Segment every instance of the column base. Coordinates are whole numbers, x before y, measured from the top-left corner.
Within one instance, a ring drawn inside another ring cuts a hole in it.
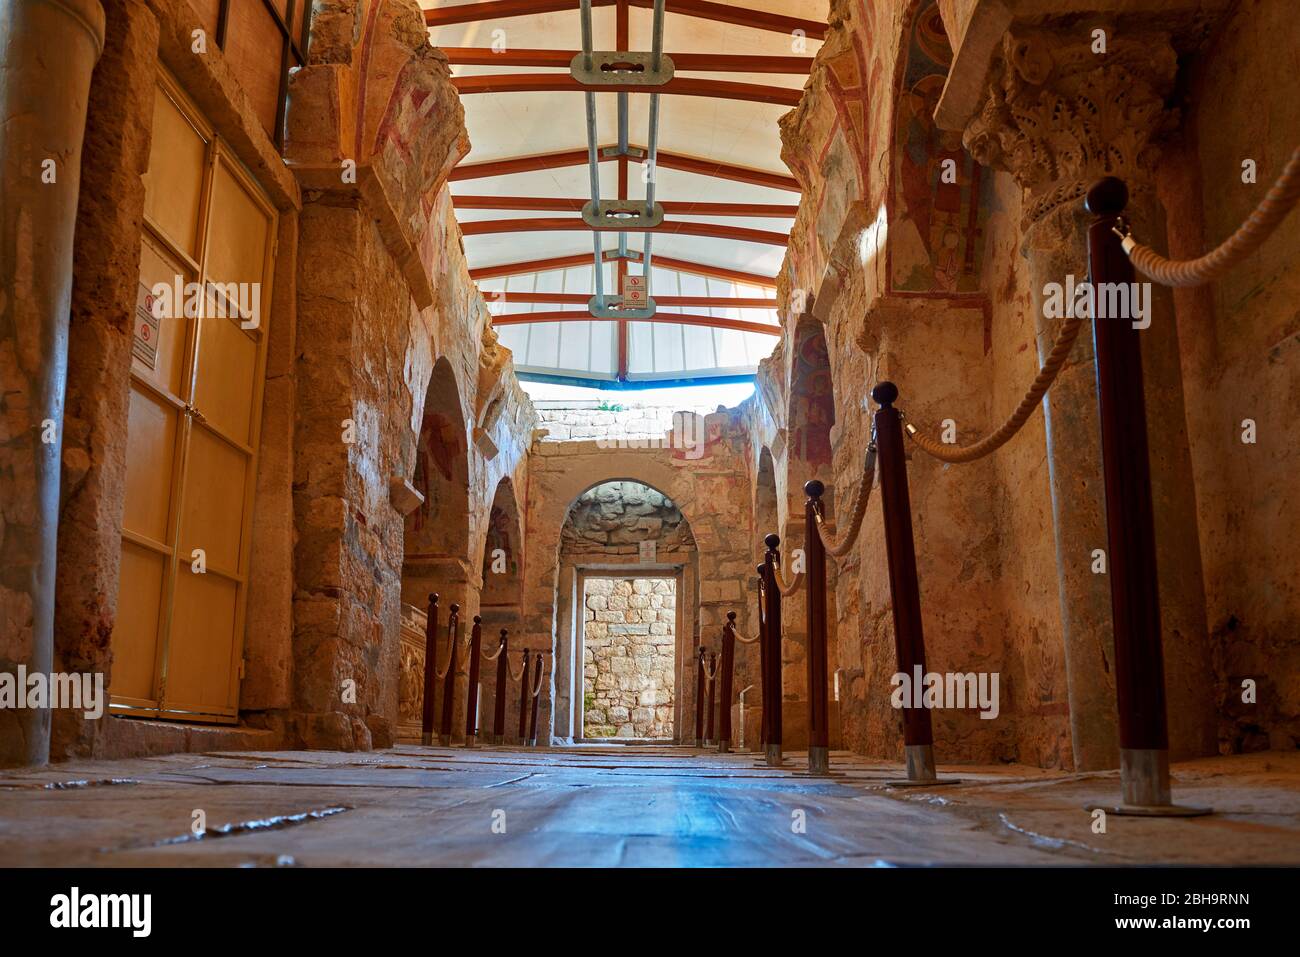
[[[886,785],[893,787],[928,787],[952,785],[960,783],[960,779],[947,778],[941,779],[936,775],[932,744],[924,745],[905,745],[905,755],[907,778],[887,780]]]
[[[1173,805],[1171,798],[1168,753],[1166,749],[1121,749],[1121,776],[1122,802],[1117,805],[1095,803],[1086,805],[1085,810],[1103,809],[1106,813],[1122,816],[1162,817],[1192,817],[1213,814],[1212,808]]]

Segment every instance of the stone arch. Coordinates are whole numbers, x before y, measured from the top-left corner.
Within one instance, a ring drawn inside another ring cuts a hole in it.
[[[776,529],[783,539],[781,549],[788,572],[797,550],[804,547],[804,482],[814,478],[822,480],[828,488],[827,505],[833,515],[833,457],[831,431],[835,423],[835,401],[829,351],[823,323],[806,316],[797,320],[793,334],[787,414],[786,481],[787,487],[783,528]],[[786,699],[806,700],[806,596],[801,590],[783,601],[783,645],[782,650],[783,688]],[[834,572],[830,562],[827,575]]]
[[[620,481],[645,484],[670,498],[689,523],[695,540],[698,569],[696,582],[685,581],[677,603],[694,612],[697,623],[680,629],[691,642],[678,659],[678,698],[692,701],[695,677],[691,669],[682,675],[682,661],[693,656],[701,633],[714,645],[728,610],[739,610],[743,601],[744,569],[752,564],[747,543],[749,523],[719,510],[716,501],[701,501],[691,477],[660,450],[605,450],[594,446],[576,450],[553,469],[540,469],[532,474],[529,502],[529,554],[534,556],[526,575],[524,631],[531,646],[550,652],[553,663],[548,699],[543,703],[558,739],[572,738],[574,710],[571,694],[581,664],[573,661],[564,642],[557,640],[561,632],[561,595],[572,597],[574,581],[561,581],[559,567],[561,530],[573,504],[587,490],[605,482]]]
[[[571,504],[561,529],[558,569],[556,646],[559,655],[574,662],[571,689],[564,671],[557,672],[557,701],[571,700],[574,738],[655,738],[692,736],[693,700],[679,693],[693,654],[696,617],[693,602],[677,601],[678,596],[694,593],[698,579],[698,552],[689,521],[667,493],[641,482],[614,480],[592,485]],[[644,542],[654,543],[654,557],[641,553]]]

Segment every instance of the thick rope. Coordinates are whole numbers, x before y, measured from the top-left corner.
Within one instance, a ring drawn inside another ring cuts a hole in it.
[[[456,637],[450,634],[450,623],[449,625],[449,650],[447,666],[437,674],[437,678],[441,680],[445,678],[449,669],[452,667],[458,657],[456,647]],[[456,630],[459,631],[459,621],[456,624]],[[457,674],[461,673],[458,666]]]
[[[485,661],[494,661],[499,657],[505,646],[500,643],[496,651],[490,655],[480,652]]]
[[[791,597],[802,585],[805,578],[805,572],[800,572],[796,573],[793,579],[787,583],[782,577],[779,565],[774,562],[772,566],[773,575],[779,590],[783,597]]]
[[[738,629],[733,627],[733,635],[737,641],[743,644],[754,644],[759,640],[759,636],[749,637],[744,636]]]
[[[1054,345],[1033,383],[1016,409],[998,429],[984,438],[968,446],[947,445],[919,432],[909,424],[905,431],[919,448],[936,459],[951,463],[965,463],[984,457],[1001,447],[1017,433],[1039,405],[1043,396],[1051,386],[1067,359],[1086,316],[1076,316],[1065,321],[1059,331]]]
[[[526,667],[526,661],[521,660],[521,666],[519,671],[517,674],[510,666],[508,656],[507,659],[507,665],[510,679],[512,682],[522,680]]]
[[[863,474],[856,489],[850,521],[846,535],[841,539],[828,528],[820,507],[815,512],[817,530],[826,551],[834,557],[841,557],[848,553],[855,543],[863,522],[875,477],[877,452],[874,442],[869,445]]]
[[[1195,286],[1216,280],[1254,251],[1267,239],[1300,199],[1300,147],[1297,147],[1276,183],[1237,231],[1216,249],[1196,259],[1184,261],[1169,260],[1126,236],[1122,246],[1137,270],[1163,285],[1177,287]]]

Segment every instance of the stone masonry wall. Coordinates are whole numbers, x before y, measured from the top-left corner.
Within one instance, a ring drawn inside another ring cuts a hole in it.
[[[674,656],[676,609],[675,583],[672,579],[590,578],[586,580],[584,610],[584,710],[583,733],[585,737],[671,738],[674,730]]]

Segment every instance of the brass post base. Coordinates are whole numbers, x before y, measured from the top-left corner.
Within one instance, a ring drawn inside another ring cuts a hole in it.
[[[431,732],[422,732],[421,744],[424,746],[432,746],[433,742],[433,736]]]
[[[1094,803],[1085,805],[1085,810],[1103,809],[1106,813],[1122,816],[1160,817],[1192,817],[1213,814],[1212,808],[1181,806],[1172,804],[1167,749],[1121,749],[1121,777],[1122,803],[1117,805]]]
[[[730,753],[729,742],[725,741],[721,741],[718,746],[718,753],[726,754],[724,753]]]
[[[905,745],[905,754],[907,778],[886,781],[887,785],[893,787],[930,787],[952,785],[960,783],[960,779],[945,778],[941,779],[936,776],[932,745]]]
[[[494,735],[492,739],[492,744],[495,746],[502,746],[505,742],[505,735]]]
[[[476,748],[477,735],[468,735],[465,740],[464,748]]]

